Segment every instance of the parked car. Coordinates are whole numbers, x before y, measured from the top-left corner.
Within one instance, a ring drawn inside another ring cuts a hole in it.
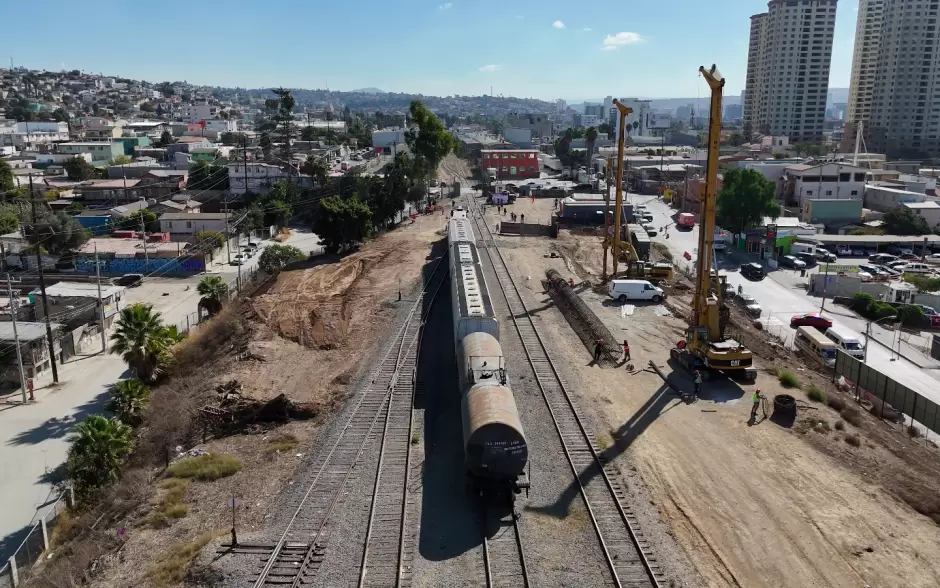
[[[865,264],[860,264],[858,267],[860,271],[866,272],[873,276],[882,276],[887,277],[891,274],[889,274],[878,267],[873,265]]]
[[[848,246],[842,245],[836,246],[836,251],[837,255],[842,256],[852,256],[852,248]]]
[[[818,261],[827,262],[837,262],[837,256],[829,251],[821,248],[817,248],[815,256]]]
[[[645,230],[648,236],[653,237],[657,235],[657,231],[656,228],[650,225],[644,225],[643,227]]]
[[[868,261],[874,263],[882,264],[887,263],[898,260],[898,257],[894,255],[882,253],[877,253],[879,254],[874,254],[868,257]]]
[[[806,264],[802,261],[791,255],[787,255],[779,258],[778,260],[781,266],[788,267],[795,269],[806,269]]]
[[[878,265],[877,268],[887,276],[892,277],[900,276],[902,273],[894,269],[885,265]]]
[[[806,313],[808,314],[795,315],[791,317],[790,326],[793,328],[804,326],[814,327],[824,331],[832,326],[832,320],[818,313]]]
[[[920,260],[920,256],[918,256],[912,253],[903,253],[898,257],[902,260],[913,261],[918,261]]]
[[[886,264],[889,267],[896,269],[901,266],[905,266],[909,263],[907,261],[898,259],[893,261]]]
[[[860,269],[857,273],[857,277],[863,282],[867,282],[873,280],[873,275],[870,273]]]
[[[245,261],[245,257],[241,254],[237,254],[232,258],[231,265],[237,265],[235,266],[243,265]]]
[[[918,307],[923,311],[926,316],[934,316],[938,314],[934,308],[930,306],[919,304],[913,304]]]
[[[241,248],[241,251],[245,258],[249,259],[254,255],[255,251],[255,249],[249,246],[245,246]]]
[[[763,279],[765,275],[762,267],[756,263],[746,263],[741,266],[740,271],[741,275],[749,279],[757,281]]]
[[[762,308],[754,297],[746,293],[742,292],[736,296],[736,303],[744,309],[747,314],[756,317],[760,317],[762,313]]]
[[[145,275],[138,273],[128,273],[116,279],[115,282],[118,285],[128,287],[135,287],[141,285]]]
[[[806,253],[795,253],[791,255],[804,263],[806,267],[809,267],[817,265],[817,260],[814,254]]]

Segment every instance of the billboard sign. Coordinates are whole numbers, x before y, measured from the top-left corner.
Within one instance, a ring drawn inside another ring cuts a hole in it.
[[[647,118],[647,128],[652,129],[668,129],[672,123],[672,118],[670,114],[650,113]]]

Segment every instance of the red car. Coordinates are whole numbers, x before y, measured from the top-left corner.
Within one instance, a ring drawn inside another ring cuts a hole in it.
[[[814,327],[818,329],[827,329],[832,326],[832,320],[818,313],[808,313],[810,314],[795,315],[791,317],[790,326],[794,328],[801,326],[807,326]]]

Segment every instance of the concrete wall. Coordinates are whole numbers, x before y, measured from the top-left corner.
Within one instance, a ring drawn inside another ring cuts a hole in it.
[[[838,296],[850,297],[859,292],[866,292],[878,299],[886,293],[888,289],[886,285],[876,282],[862,282],[860,278],[852,276],[827,275],[820,273],[811,275],[811,293],[816,296],[822,296],[824,291],[827,298]]]

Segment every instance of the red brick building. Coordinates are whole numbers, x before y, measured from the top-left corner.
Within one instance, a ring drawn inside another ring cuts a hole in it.
[[[538,155],[538,150],[532,149],[482,149],[481,154],[481,167],[485,170],[492,168],[497,169],[497,179],[501,181],[510,181],[514,179],[525,179],[538,178],[541,164]]]

